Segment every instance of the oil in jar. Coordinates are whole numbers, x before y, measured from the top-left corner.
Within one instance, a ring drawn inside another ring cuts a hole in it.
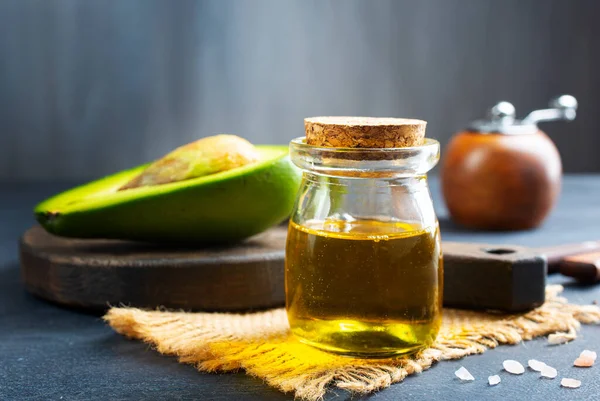
[[[438,227],[421,227],[409,223],[362,220],[349,221],[329,219],[325,221],[309,221],[300,225],[290,221],[286,255],[286,307],[291,330],[303,342],[335,353],[368,357],[382,357],[410,353],[425,347],[434,341],[441,324],[441,313],[443,269]]]

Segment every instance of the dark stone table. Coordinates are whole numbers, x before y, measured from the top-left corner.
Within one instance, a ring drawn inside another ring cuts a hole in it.
[[[99,317],[65,309],[45,302],[27,294],[20,283],[17,247],[18,236],[33,224],[31,210],[34,204],[49,195],[67,188],[69,184],[1,184],[0,189],[0,400],[290,400],[293,396],[283,394],[244,374],[206,374],[197,372],[193,367],[177,363],[175,358],[162,356],[140,342],[128,340],[112,331]],[[372,395],[353,399],[399,400],[403,399],[420,400],[600,400],[600,365],[589,369],[578,369],[571,366],[580,351],[587,348],[600,351],[600,326],[583,326],[578,339],[572,343],[560,346],[548,346],[544,338],[513,346],[505,346],[457,361],[441,362],[422,374],[409,377],[403,382]],[[516,233],[487,233],[462,230],[449,222],[439,196],[437,182],[432,179],[432,189],[440,216],[443,238],[447,240],[499,243],[514,243],[531,246],[542,246],[595,239],[600,239],[600,176],[571,176],[566,178],[560,203],[545,225],[536,231]],[[525,364],[531,357],[542,360],[559,370],[559,376],[554,380],[543,380],[529,371],[521,376],[511,376],[502,371],[502,360],[515,359]],[[554,276],[548,281],[566,285],[565,295],[573,302],[587,304],[600,299],[600,286],[579,286],[564,277]],[[581,389],[571,390],[560,388],[560,377],[579,378],[583,383]],[[462,383],[453,374],[463,364],[476,378],[476,382]],[[344,400],[350,398],[345,392],[333,388],[326,399]],[[503,383],[495,387],[487,387],[487,376],[500,374]]]

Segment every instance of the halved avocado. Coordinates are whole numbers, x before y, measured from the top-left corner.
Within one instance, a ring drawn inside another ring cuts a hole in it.
[[[165,184],[135,188],[119,191],[118,189],[142,172],[149,165],[144,165],[112,175],[72,189],[45,200],[35,207],[34,213],[39,223],[50,233],[66,237],[122,239],[165,242],[186,242],[221,243],[237,241],[259,233],[284,220],[291,212],[300,181],[300,171],[290,162],[287,146],[274,146],[260,145],[256,147],[261,155],[261,161],[229,170],[197,178]]]

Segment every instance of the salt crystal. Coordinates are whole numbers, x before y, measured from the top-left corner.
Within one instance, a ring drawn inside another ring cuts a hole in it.
[[[539,372],[543,371],[542,370],[546,365],[546,364],[540,361],[533,359],[529,360],[528,361],[528,366],[533,370]]]
[[[581,352],[580,357],[583,357],[592,359],[594,362],[597,358],[597,356],[596,352],[588,350],[585,350]]]
[[[501,381],[501,379],[499,375],[488,376],[488,381],[490,386],[494,386],[500,383]]]
[[[512,374],[523,374],[525,370],[523,366],[518,361],[512,360],[506,360],[503,362],[503,366],[506,371]]]
[[[552,345],[564,344],[574,339],[575,335],[567,333],[553,333],[555,334],[550,334],[548,337],[548,343]]]
[[[460,380],[467,381],[471,381],[475,380],[475,379],[466,368],[462,367],[461,368],[456,371],[455,370],[455,374]]]
[[[579,356],[574,362],[574,366],[579,367],[589,367],[593,366],[594,362],[594,360],[588,356]]]
[[[542,377],[553,379],[557,376],[557,370],[554,368],[547,365],[545,365],[540,372]]]
[[[577,388],[581,386],[581,381],[575,379],[567,378],[563,378],[561,381],[561,386],[568,388],[573,388],[573,389]]]

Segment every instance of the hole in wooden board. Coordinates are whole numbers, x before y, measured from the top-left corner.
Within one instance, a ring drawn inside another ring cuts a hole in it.
[[[516,252],[516,250],[505,248],[485,248],[487,249],[483,249],[486,253],[498,255],[511,254]]]

